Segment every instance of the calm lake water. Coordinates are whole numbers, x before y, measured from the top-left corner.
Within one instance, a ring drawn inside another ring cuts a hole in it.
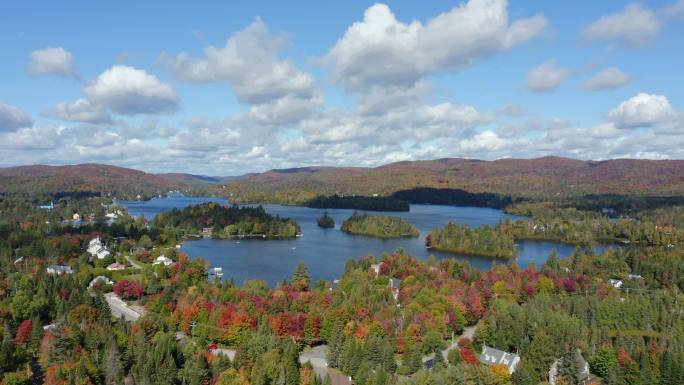
[[[181,249],[192,257],[201,257],[214,266],[223,267],[224,279],[233,278],[238,284],[247,279],[263,279],[271,285],[288,278],[298,263],[303,260],[311,270],[312,278],[330,280],[338,278],[343,273],[345,262],[349,259],[369,255],[381,256],[384,252],[391,252],[402,247],[409,255],[425,258],[432,254],[439,258],[454,258],[467,260],[478,269],[488,269],[494,263],[492,259],[469,256],[461,256],[434,251],[428,252],[424,245],[424,238],[432,228],[444,226],[449,220],[471,226],[495,225],[506,218],[515,219],[520,218],[497,209],[473,207],[430,205],[411,205],[409,212],[394,212],[385,214],[400,216],[416,226],[422,234],[417,238],[387,240],[347,234],[339,230],[340,224],[352,214],[354,210],[338,209],[329,209],[327,213],[335,219],[336,229],[324,229],[317,226],[317,220],[326,210],[295,206],[263,205],[269,213],[294,219],[300,224],[303,236],[295,239],[287,240],[223,240],[205,239],[185,242]],[[211,201],[228,204],[223,198],[171,196],[142,202],[117,202],[127,207],[131,215],[152,218],[158,213],[187,206]],[[541,266],[553,249],[560,257],[567,257],[575,250],[574,246],[550,242],[519,241],[516,262],[523,268],[529,265]],[[597,246],[594,251],[599,253],[604,249],[613,246]]]

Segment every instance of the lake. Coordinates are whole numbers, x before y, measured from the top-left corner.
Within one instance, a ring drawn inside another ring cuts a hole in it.
[[[501,210],[489,208],[433,205],[410,205],[410,212],[385,212],[385,214],[402,217],[417,227],[421,233],[419,238],[381,239],[348,234],[339,230],[341,223],[351,215],[354,210],[342,209],[327,209],[329,215],[335,219],[336,228],[324,229],[317,226],[317,220],[327,210],[295,206],[263,205],[267,211],[273,215],[291,218],[299,222],[303,235],[295,239],[281,240],[226,240],[204,239],[185,242],[180,249],[193,258],[201,257],[214,266],[223,267],[224,279],[233,278],[238,284],[247,279],[262,279],[273,285],[289,277],[298,263],[303,260],[309,268],[313,279],[333,280],[342,275],[346,261],[351,258],[355,259],[367,255],[381,256],[385,252],[391,252],[401,247],[410,255],[426,259],[431,253],[438,258],[454,258],[466,260],[479,269],[489,269],[493,263],[506,263],[486,258],[457,255],[435,251],[428,252],[424,245],[424,238],[432,228],[444,226],[449,220],[473,227],[487,225],[493,226],[508,218],[514,220],[522,217],[506,214]],[[165,198],[156,198],[149,201],[116,202],[127,207],[131,215],[152,219],[156,214],[173,209],[211,201],[226,204],[230,203],[223,198],[203,197],[170,196]],[[516,263],[524,268],[529,265],[541,266],[553,249],[561,257],[567,257],[575,250],[575,246],[551,242],[531,241],[518,241]],[[599,253],[612,245],[598,246],[594,249]]]

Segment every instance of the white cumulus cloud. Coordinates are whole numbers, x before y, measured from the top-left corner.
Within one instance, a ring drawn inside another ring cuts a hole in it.
[[[593,77],[584,83],[584,87],[589,90],[597,91],[617,89],[627,84],[632,80],[631,76],[625,73],[618,68],[614,67],[610,67],[602,70]]]
[[[638,3],[628,4],[621,12],[602,16],[599,20],[592,23],[585,28],[582,33],[583,38],[587,40],[603,40],[610,41],[615,40],[625,44],[635,46],[644,44],[656,35],[660,31],[662,24],[653,10],[644,8]]]
[[[331,68],[335,79],[349,89],[357,91],[378,85],[391,86],[411,86],[425,76],[435,72],[456,70],[465,67],[486,56],[508,50],[537,36],[548,24],[547,19],[541,15],[509,22],[506,0],[471,0],[431,19],[424,24],[418,20],[407,23],[399,21],[387,5],[375,4],[365,11],[363,20],[353,24],[322,59],[323,63]]]
[[[12,131],[24,127],[29,127],[33,125],[30,115],[16,107],[4,103],[0,100],[0,131]]]
[[[115,65],[98,76],[96,80],[83,88],[83,92],[91,102],[105,106],[115,113],[126,115],[168,112],[175,110],[178,105],[178,97],[171,86],[162,82],[156,77],[143,70],[121,65]]]
[[[33,51],[30,55],[30,60],[26,70],[29,74],[34,76],[47,75],[55,75],[65,77],[76,77],[78,76],[73,63],[73,57],[70,52],[61,47],[47,48]]]
[[[71,121],[98,124],[109,124],[114,123],[106,109],[100,105],[95,105],[88,100],[80,98],[71,103],[65,102],[60,102],[53,108],[43,113],[43,115],[49,117],[67,121]]]
[[[616,107],[608,112],[608,119],[621,128],[629,128],[654,126],[670,122],[677,118],[679,114],[675,111],[667,97],[663,95],[640,93],[635,96],[622,102]]]
[[[225,82],[229,84],[240,101],[252,105],[254,114],[261,120],[274,123],[285,124],[304,116],[322,102],[322,96],[316,91],[314,76],[301,70],[289,59],[280,59],[279,53],[288,43],[288,39],[282,34],[272,33],[261,19],[257,19],[242,30],[235,33],[228,39],[224,47],[219,48],[211,46],[205,48],[203,58],[192,58],[188,53],[181,53],[173,57],[165,54],[160,57],[160,61],[177,77],[190,82]],[[293,111],[286,111],[290,106]]]
[[[570,71],[565,68],[557,67],[555,60],[549,60],[532,69],[528,72],[525,85],[530,90],[536,92],[547,92],[555,90],[558,86],[570,76]]]

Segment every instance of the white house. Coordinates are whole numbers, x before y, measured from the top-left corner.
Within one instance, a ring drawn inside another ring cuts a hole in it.
[[[372,264],[370,265],[371,269],[374,271],[376,278],[380,273],[380,264]]]
[[[623,283],[623,281],[622,280],[614,279],[609,279],[609,283],[614,287],[619,289],[620,288],[622,287]]]
[[[505,352],[500,350],[485,346],[483,346],[482,354],[480,356],[480,361],[488,365],[495,364],[503,365],[507,367],[510,374],[514,373],[517,366],[520,361],[520,358],[517,354]]]
[[[110,252],[105,245],[101,242],[100,236],[90,240],[87,251],[93,256],[99,259],[104,259],[110,255]]]
[[[153,263],[153,265],[157,265],[162,264],[165,266],[171,266],[169,265],[173,264],[173,260],[163,255],[158,256]]]
[[[49,274],[54,275],[73,274],[73,269],[70,267],[72,266],[64,265],[51,265],[46,268],[46,272]]]

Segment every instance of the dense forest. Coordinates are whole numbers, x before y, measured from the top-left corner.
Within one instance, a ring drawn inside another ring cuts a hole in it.
[[[348,233],[383,238],[418,237],[420,233],[416,227],[399,217],[393,216],[380,215],[360,214],[354,212],[349,218],[342,223],[341,230]]]
[[[392,211],[409,212],[409,201],[390,197],[345,196],[333,195],[331,196],[319,196],[304,203],[304,206],[314,208],[321,208],[326,209],[330,208],[345,209],[350,209],[370,211]]]
[[[177,239],[187,236],[210,235],[215,238],[249,237],[260,238],[293,238],[300,233],[300,226],[296,221],[286,218],[274,217],[266,212],[262,206],[252,207],[224,206],[217,203],[206,203],[198,205],[189,206],[181,210],[177,209],[157,215],[152,223],[154,227],[168,233],[173,233]]]
[[[515,244],[512,236],[504,232],[498,227],[493,228],[488,226],[473,228],[466,225],[463,226],[450,221],[447,225],[440,229],[433,229],[426,237],[425,243],[427,248],[459,254],[468,254],[496,258],[511,259],[515,258]]]

